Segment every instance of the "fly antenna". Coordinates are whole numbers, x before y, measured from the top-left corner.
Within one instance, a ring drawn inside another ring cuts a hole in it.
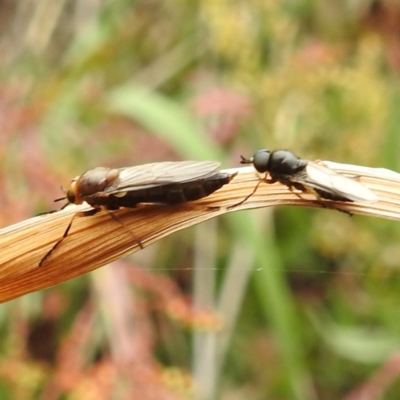
[[[241,159],[240,163],[243,164],[252,164],[253,162],[253,158],[248,159],[241,155],[241,157],[240,155]]]
[[[62,201],[67,199],[67,197],[65,196],[63,197],[61,197],[54,200],[54,202],[57,202]],[[67,194],[67,191],[65,187],[61,186],[60,189],[64,192],[62,193]]]

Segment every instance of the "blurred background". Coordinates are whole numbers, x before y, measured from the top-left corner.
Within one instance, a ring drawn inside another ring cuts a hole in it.
[[[400,3],[393,0],[190,0],[28,0],[22,1],[2,0],[0,4],[0,152],[0,219],[2,228],[57,206],[52,201],[62,194],[59,188],[88,169],[99,166],[120,167],[159,161],[188,159],[221,161],[223,168],[239,166],[240,154],[249,156],[261,148],[288,148],[305,159],[321,159],[399,170],[400,128]],[[0,399],[139,399],[143,400],[340,399],[350,400],[398,399],[400,391],[400,256],[399,223],[323,210],[285,207],[233,213],[171,236],[134,255],[62,285],[16,299],[0,306]]]

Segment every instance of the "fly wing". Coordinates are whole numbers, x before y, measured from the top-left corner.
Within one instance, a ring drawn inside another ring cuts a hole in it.
[[[220,162],[202,161],[180,161],[176,162],[164,162],[147,164],[120,169],[119,178],[113,184],[106,188],[103,194],[106,195],[134,190],[138,190],[147,189],[152,187],[166,185],[176,183],[181,183],[203,179],[213,176],[218,172],[220,166]],[[97,194],[101,196],[101,192]]]
[[[378,197],[366,187],[356,180],[337,173],[331,169],[315,162],[308,161],[306,168],[301,174],[297,174],[289,179],[292,181],[299,182],[305,186],[315,190],[331,194],[334,197],[341,197],[350,201],[372,203],[378,201]]]

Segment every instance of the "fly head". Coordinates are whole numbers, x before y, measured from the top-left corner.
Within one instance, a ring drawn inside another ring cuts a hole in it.
[[[258,172],[263,173],[269,171],[269,163],[271,152],[267,149],[263,149],[258,151],[254,154],[254,156],[249,159],[243,158],[245,157],[241,156],[241,164],[253,164],[254,167]]]

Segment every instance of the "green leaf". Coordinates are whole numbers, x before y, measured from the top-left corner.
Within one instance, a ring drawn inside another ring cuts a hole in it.
[[[110,110],[133,119],[145,128],[159,137],[165,139],[183,158],[206,159],[214,159],[218,160],[223,158],[222,154],[218,147],[207,138],[206,133],[199,122],[185,107],[172,100],[160,94],[130,84],[118,87],[111,92],[108,97],[108,105]]]

